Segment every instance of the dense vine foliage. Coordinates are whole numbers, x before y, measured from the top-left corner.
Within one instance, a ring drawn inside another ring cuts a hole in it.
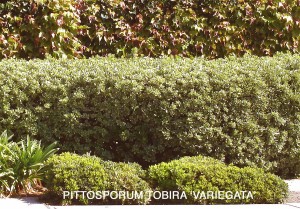
[[[214,0],[203,1],[195,0],[170,1],[162,0],[68,0],[11,0],[0,4],[0,58],[19,57],[28,59],[33,58],[44,58],[47,53],[57,57],[77,57],[98,55],[105,56],[109,54],[120,56],[148,56],[157,57],[163,55],[204,56],[210,58],[222,57],[234,54],[239,56],[248,53],[259,55],[272,55],[276,52],[281,51],[300,52],[300,8],[298,0],[225,0],[218,1]]]

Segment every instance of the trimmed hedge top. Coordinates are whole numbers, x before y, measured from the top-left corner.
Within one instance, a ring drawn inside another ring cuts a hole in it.
[[[223,57],[231,54],[240,55],[247,53],[258,55],[272,55],[276,52],[281,51],[300,52],[300,22],[300,8],[299,1],[287,0],[209,0],[205,1],[191,0],[178,1],[156,0],[108,0],[104,1],[100,0],[10,0],[0,4],[0,58],[8,58],[13,57],[30,59],[31,58],[44,58],[46,54],[58,57],[77,57],[98,55],[105,56],[109,54],[120,56],[134,56],[143,55],[157,57],[163,55],[203,56],[210,58]]]
[[[0,130],[9,130],[18,138],[30,134],[47,144],[58,140],[63,151],[90,152],[103,158],[112,160],[137,162],[145,166],[187,155],[207,155],[238,166],[254,165],[276,173],[282,176],[293,176],[299,174],[300,162],[300,55],[279,54],[273,57],[260,58],[253,56],[238,58],[233,57],[209,61],[199,58],[194,59],[170,58],[157,59],[145,58],[124,59],[108,58],[99,58],[76,60],[57,60],[53,59],[28,61],[20,60],[5,60],[0,63]]]

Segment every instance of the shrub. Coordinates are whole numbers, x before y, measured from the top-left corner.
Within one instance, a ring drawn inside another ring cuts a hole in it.
[[[300,173],[299,123],[300,101],[300,55],[280,54],[273,57],[262,58],[251,56],[240,58],[233,57],[208,61],[201,58],[190,59],[178,58],[151,59],[147,58],[121,59],[111,58],[96,58],[77,60],[56,60],[52,59],[27,61],[21,60],[5,60],[0,63],[0,129],[7,129],[14,133],[16,139],[30,134],[47,144],[58,140],[62,151],[74,151],[79,154],[89,152],[106,160],[137,162],[144,167],[183,156],[201,154],[240,166],[257,166],[276,173],[281,176],[293,176]]]
[[[69,153],[65,153],[51,157],[47,163],[50,167],[45,177],[50,196],[63,203],[64,204],[71,204],[75,203],[92,204],[106,203],[113,204],[143,204],[147,203],[148,199],[126,199],[122,198],[110,199],[110,197],[96,199],[96,197],[89,199],[81,194],[79,199],[67,197],[66,199],[63,199],[63,191],[93,191],[91,192],[104,191],[143,191],[150,190],[148,184],[141,178],[145,178],[145,172],[139,165],[135,164],[117,163],[108,161],[104,161],[97,157],[93,156],[81,156]]]
[[[288,192],[288,188],[286,183],[278,177],[270,173],[266,173],[260,169],[247,167],[239,168],[235,166],[229,165],[228,166],[217,160],[208,157],[198,156],[193,157],[186,157],[166,163],[161,163],[157,165],[150,166],[149,171],[149,177],[152,186],[158,190],[176,191],[185,192],[188,198],[186,198],[171,200],[169,202],[196,204],[200,204],[249,203],[278,203],[283,201],[287,196]],[[237,192],[246,191],[244,197],[240,194],[241,198],[230,198],[229,193],[228,194],[229,199],[224,194],[218,198],[216,194],[214,197],[209,197],[209,191],[218,192],[218,191],[227,192],[231,192],[234,196]],[[204,192],[204,194],[198,196],[198,198],[194,198],[197,192]],[[249,191],[252,193],[253,199],[248,193]]]
[[[27,135],[27,139],[19,142],[10,142],[11,136],[8,136],[6,131],[1,134],[0,139],[0,175],[1,179],[0,184],[0,193],[3,195],[11,195],[15,193],[20,194],[18,193],[24,192],[26,193],[32,191],[36,185],[40,185],[38,184],[47,168],[45,167],[44,162],[46,160],[54,154],[58,149],[53,147],[55,147],[55,142],[45,148],[41,146],[40,142],[33,140],[31,140]]]
[[[106,187],[108,179],[108,175],[105,171],[100,159],[96,157],[82,157],[78,155],[69,153],[62,153],[64,154],[54,156],[47,161],[47,165],[49,166],[49,169],[45,176],[46,186],[56,197],[62,199],[62,204],[69,204],[75,200],[69,199],[63,199],[63,191],[91,191],[104,190]],[[79,201],[86,204],[90,202],[82,195]]]
[[[134,1],[125,0],[107,1],[83,0],[30,0],[23,1],[12,0],[0,5],[0,57],[44,58],[47,53],[57,57],[73,57],[114,54],[118,56],[127,56],[144,55],[158,57],[162,55],[203,56],[210,58],[223,57],[231,54],[240,55],[251,53],[257,55],[272,55],[276,52],[281,51],[299,52],[299,43],[300,39],[299,20],[300,16],[299,1],[240,0],[204,1],[191,0],[185,1],[138,0]]]
[[[110,161],[104,161],[103,163],[107,173],[109,174],[109,178],[108,189],[111,191],[121,191],[136,192],[145,194],[149,191],[151,191],[151,189],[147,182],[145,181],[146,177],[146,171],[139,165],[135,163],[118,163]],[[148,196],[143,194],[143,197],[132,200],[130,199],[117,199],[113,201],[111,199],[109,203],[120,204],[118,203],[125,204],[147,204],[150,200]]]

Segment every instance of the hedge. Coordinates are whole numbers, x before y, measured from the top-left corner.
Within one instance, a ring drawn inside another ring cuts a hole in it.
[[[273,57],[264,57],[246,56],[242,58],[229,58],[210,61],[200,58],[191,59],[177,58],[163,58],[159,59],[143,58],[122,59],[112,58],[96,58],[76,60],[52,59],[27,61],[11,59],[0,61],[0,130],[7,130],[14,134],[15,139],[19,139],[23,136],[30,135],[47,144],[57,140],[62,151],[70,151],[82,154],[89,152],[106,160],[138,162],[144,167],[183,156],[204,154],[238,166],[257,166],[285,177],[291,177],[300,174],[300,93],[300,55],[279,54]]]
[[[125,0],[34,0],[6,0],[0,2],[0,58],[8,58],[13,57],[30,59],[35,58],[43,58],[48,54],[57,57],[76,57],[114,54],[118,56],[149,56],[158,57],[162,55],[201,56],[212,58],[228,56],[229,54],[242,55],[246,53],[251,53],[255,55],[272,55],[276,52],[281,51],[299,52],[300,31],[299,27],[300,11],[299,1],[285,0],[224,0],[218,1],[214,0],[204,1],[193,0],[185,1],[150,0],[137,0],[133,1]]]
[[[157,190],[168,191],[179,191],[186,194],[186,198],[176,198],[173,200],[166,200],[170,203],[199,204],[238,204],[250,203],[254,204],[269,203],[282,203],[287,196],[288,192],[288,186],[283,180],[273,174],[267,173],[260,169],[247,167],[241,168],[230,165],[228,166],[221,162],[212,158],[200,156],[194,157],[186,157],[166,163],[164,162],[158,165],[150,166],[148,175],[153,187]],[[209,194],[213,191],[213,195]]]
[[[69,204],[145,204],[149,202],[149,199],[145,197],[140,199],[126,199],[113,197],[111,200],[110,196],[104,197],[104,191],[151,191],[151,190],[148,184],[144,179],[146,175],[145,171],[138,164],[126,163],[119,163],[108,161],[104,161],[98,157],[86,155],[82,156],[70,153],[63,153],[52,157],[46,162],[47,170],[44,179],[48,190],[47,197],[48,201],[59,203],[64,205]],[[89,195],[81,193],[79,193],[77,198],[75,193],[76,191],[94,192]],[[96,196],[97,192],[102,192],[103,197]],[[73,192],[73,196],[71,196],[71,192]]]

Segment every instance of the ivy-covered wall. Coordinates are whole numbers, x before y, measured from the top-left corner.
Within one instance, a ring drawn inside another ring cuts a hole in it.
[[[109,54],[120,56],[133,56],[142,55],[156,57],[164,55],[203,56],[210,58],[222,57],[234,54],[239,56],[248,53],[256,55],[272,55],[276,52],[281,51],[300,52],[300,2],[296,0],[185,0],[178,1],[174,0],[69,0],[11,0],[0,4],[0,58],[19,57],[28,59],[33,58],[44,58],[47,53],[56,57],[77,57],[98,55],[105,56]]]

